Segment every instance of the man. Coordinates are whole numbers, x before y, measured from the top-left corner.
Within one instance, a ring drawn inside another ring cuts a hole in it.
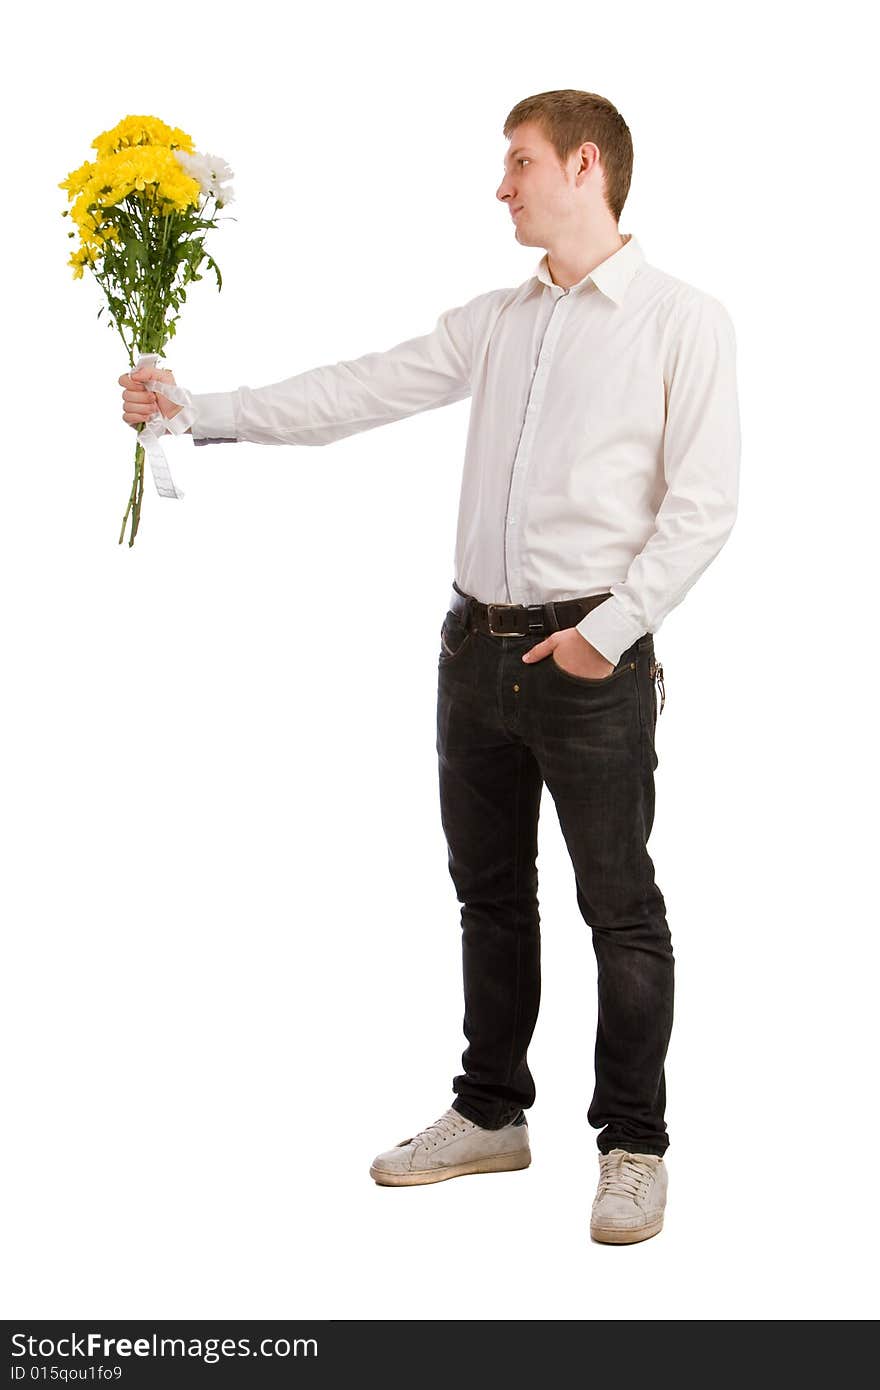
[[[599,970],[595,1087],[587,1118],[598,1133],[600,1177],[589,1230],[600,1243],[632,1243],[655,1235],[663,1225],[666,1196],[665,1060],[672,1026],[674,960],[664,901],[646,845],[653,823],[657,687],[666,698],[652,636],[726,542],[736,516],[740,443],[733,323],[719,300],[647,263],[637,239],[617,227],[633,168],[631,133],[613,104],[594,94],[567,90],[541,93],[514,106],[503,128],[509,144],[497,199],[509,210],[520,245],[546,248],[534,274],[519,286],[491,291],[441,315],[432,333],[350,362],[321,367],[267,387],[192,396],[194,440],[317,445],[471,396],[471,418],[463,475],[452,595],[439,639],[437,725],[441,814],[461,914],[466,1048],[451,1107],[437,1121],[376,1157],[369,1172],[380,1186],[416,1185],[463,1175],[525,1168],[531,1162],[526,1115],[536,1096],[527,1058],[540,996],[540,939],[536,864],[539,805],[543,785],[551,792],[574,869],[579,909],[591,932]],[[124,419],[131,424],[179,409],[140,383],[170,373],[123,374]]]

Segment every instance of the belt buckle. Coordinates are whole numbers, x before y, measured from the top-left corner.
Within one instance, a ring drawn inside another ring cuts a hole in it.
[[[493,609],[507,610],[518,609],[522,610],[527,615],[525,606],[521,604],[507,604],[489,603],[487,606],[487,614],[490,634],[494,636],[529,636],[528,630],[524,631],[496,631],[493,625]]]

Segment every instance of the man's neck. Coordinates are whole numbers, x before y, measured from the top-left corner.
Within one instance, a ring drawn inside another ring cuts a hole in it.
[[[581,244],[571,254],[567,251],[548,250],[547,257],[548,272],[552,281],[561,287],[566,289],[578,283],[600,264],[621,249],[630,239],[632,234],[621,235],[616,229],[610,237],[603,237],[585,246]]]

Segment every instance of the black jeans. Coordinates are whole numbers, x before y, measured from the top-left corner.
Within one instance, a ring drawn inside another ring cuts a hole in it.
[[[454,1108],[481,1126],[499,1129],[535,1102],[535,1085],[526,1060],[540,999],[540,925],[536,865],[539,809],[543,783],[550,789],[575,874],[577,903],[591,934],[598,967],[598,1024],[595,1048],[595,1087],[587,1116],[602,1153],[617,1148],[663,1155],[669,1143],[665,1121],[665,1060],[672,1027],[674,960],[664,901],[647,848],[654,817],[655,728],[657,719],[653,635],[645,634],[625,652],[606,678],[586,679],[564,672],[553,653],[531,665],[521,662],[522,653],[548,636],[494,636],[465,625],[451,610],[444,618],[438,660],[437,743],[441,813],[451,875],[461,907],[466,1048],[462,1056],[463,1073],[453,1078]]]

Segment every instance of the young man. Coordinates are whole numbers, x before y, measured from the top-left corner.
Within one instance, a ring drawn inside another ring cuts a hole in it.
[[[439,639],[437,723],[441,815],[461,913],[466,1047],[451,1106],[437,1121],[375,1158],[369,1172],[381,1186],[415,1185],[462,1175],[524,1168],[531,1161],[525,1112],[536,1099],[527,1056],[540,996],[540,939],[536,865],[539,806],[543,785],[551,791],[574,870],[580,911],[591,932],[599,969],[595,1087],[587,1118],[598,1133],[600,1177],[589,1226],[594,1239],[612,1244],[641,1241],[662,1229],[666,1196],[665,1060],[672,1025],[674,960],[664,901],[646,845],[653,823],[657,688],[666,698],[652,636],[721,549],[735,522],[740,443],[733,323],[719,300],[648,263],[636,238],[617,229],[633,166],[630,129],[611,103],[593,94],[564,89],[520,101],[504,123],[509,147],[496,197],[509,211],[520,245],[545,248],[534,274],[517,287],[493,290],[441,315],[433,332],[380,353],[306,372],[267,387],[192,396],[194,440],[319,445],[472,395],[451,597]],[[181,408],[144,388],[143,380],[170,372],[123,374],[124,419],[130,424]]]

